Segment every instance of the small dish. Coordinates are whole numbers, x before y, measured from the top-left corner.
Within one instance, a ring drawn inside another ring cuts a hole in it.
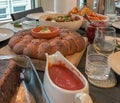
[[[22,22],[20,21],[16,21],[13,23],[14,27],[22,27]]]
[[[111,67],[112,67],[113,71],[117,73],[119,76],[120,74],[120,61],[119,63],[120,59],[120,51],[115,53],[114,53],[109,56],[108,58],[108,62]]]
[[[14,27],[18,27],[21,28],[22,27],[22,23],[25,19],[25,17],[22,18],[13,22]]]
[[[113,22],[112,25],[114,27],[120,29],[120,21],[115,21],[117,22]]]
[[[59,27],[51,26],[38,26],[40,27],[33,28],[31,31],[33,36],[39,38],[46,38],[46,39],[54,37],[59,35],[60,32]]]
[[[14,35],[14,32],[12,30],[5,28],[0,28],[0,42],[1,42],[10,38]]]

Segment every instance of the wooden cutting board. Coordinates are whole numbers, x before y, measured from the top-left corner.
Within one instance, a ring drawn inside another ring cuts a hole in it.
[[[77,66],[79,63],[86,48],[88,43],[88,41],[86,37],[84,37],[85,41],[85,47],[83,51],[79,52],[69,56],[66,56],[66,57],[73,65]],[[37,70],[44,71],[45,69],[46,61],[39,60],[37,59],[31,59],[33,63]],[[3,55],[8,54],[15,54],[11,48],[7,45],[7,46],[4,47],[0,49],[0,54],[5,54]]]

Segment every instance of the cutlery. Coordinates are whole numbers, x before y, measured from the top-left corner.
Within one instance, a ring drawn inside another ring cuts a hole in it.
[[[89,19],[87,14],[85,13],[83,17],[92,25],[92,23],[90,19]]]

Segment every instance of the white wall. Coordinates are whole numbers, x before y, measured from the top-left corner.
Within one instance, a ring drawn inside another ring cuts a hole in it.
[[[41,5],[45,11],[54,11],[54,0],[39,0],[41,1]]]
[[[46,11],[54,11],[54,0],[38,0],[40,5],[40,3],[44,10]],[[70,8],[69,4],[70,2],[68,3],[68,5],[67,5],[68,7],[65,7],[63,6],[63,8],[60,9],[67,9],[67,8]],[[69,0],[66,0],[66,2],[63,3],[63,5],[66,5],[66,4]],[[71,0],[72,3],[74,0]],[[63,2],[64,0],[62,1]],[[64,4],[64,3],[66,3]],[[61,1],[61,0],[60,0]],[[76,1],[77,1],[77,0]],[[79,1],[79,0],[78,0]],[[72,4],[71,4],[72,5]],[[61,6],[62,7],[62,6]],[[59,8],[59,7],[58,7]]]

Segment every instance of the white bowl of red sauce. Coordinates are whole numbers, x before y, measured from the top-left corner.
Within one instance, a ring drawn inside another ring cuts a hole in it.
[[[57,51],[57,52],[51,55],[46,54],[47,59],[45,72],[44,77],[44,82],[43,82],[45,90],[51,101],[51,103],[77,103],[78,101],[82,103],[92,103],[92,100],[89,95],[89,86],[87,80],[85,78],[78,69],[67,60],[61,53]]]

